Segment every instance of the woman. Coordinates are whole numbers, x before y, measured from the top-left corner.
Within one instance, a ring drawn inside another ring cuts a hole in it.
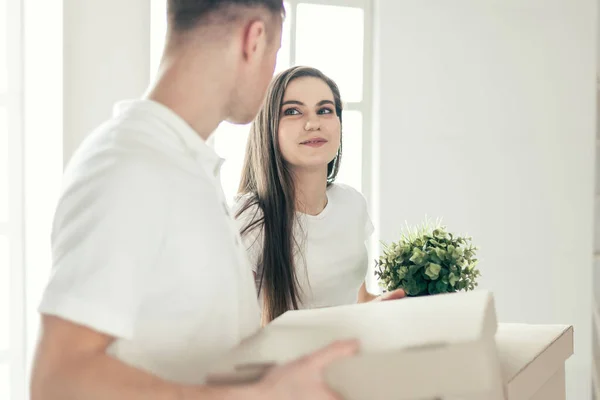
[[[368,266],[366,241],[374,231],[363,196],[351,187],[334,183],[342,157],[342,103],[337,85],[317,69],[305,67],[293,67],[279,74],[270,85],[264,104],[252,125],[239,191],[234,208],[241,234],[250,256],[259,295],[263,303],[263,323],[267,323],[288,310],[332,306],[372,300],[375,296],[370,295],[366,290],[364,281]]]

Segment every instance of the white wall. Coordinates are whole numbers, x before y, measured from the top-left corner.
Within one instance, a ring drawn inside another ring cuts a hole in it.
[[[65,162],[69,159],[72,153],[86,135],[99,124],[111,116],[113,104],[119,100],[139,97],[148,86],[150,63],[150,0],[104,0],[100,1],[64,0],[64,150]]]
[[[375,185],[381,188],[376,206],[381,240],[396,240],[404,220],[415,224],[427,216],[443,217],[451,230],[471,234],[480,246],[482,286],[494,290],[500,322],[575,324],[575,355],[568,363],[568,399],[585,400],[590,398],[592,271],[592,226],[595,123],[596,7],[594,0],[456,0],[451,2],[431,0],[379,0],[376,4],[376,32],[377,42],[375,104],[376,137],[374,151],[379,153],[379,172]]]
[[[22,20],[23,26],[23,113],[23,206],[22,227],[24,231],[23,242],[23,265],[24,293],[22,297],[25,302],[22,312],[25,323],[21,325],[24,346],[19,355],[27,354],[23,363],[27,374],[30,370],[33,353],[38,336],[39,318],[37,307],[51,271],[51,252],[49,239],[55,206],[60,191],[63,167],[63,117],[62,113],[63,87],[63,10],[60,4],[46,0],[24,0]],[[29,386],[25,384],[23,390]]]

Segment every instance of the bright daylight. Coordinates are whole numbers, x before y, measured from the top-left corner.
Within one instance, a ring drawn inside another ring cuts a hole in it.
[[[0,0],[0,400],[284,400],[288,399],[333,400],[600,400],[600,65],[599,2],[595,0],[465,0],[450,2],[430,0]]]

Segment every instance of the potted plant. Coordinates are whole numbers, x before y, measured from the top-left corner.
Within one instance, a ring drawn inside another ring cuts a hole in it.
[[[480,271],[476,268],[478,261],[475,257],[478,248],[472,245],[472,238],[453,234],[448,232],[446,226],[442,225],[440,219],[435,223],[431,223],[427,220],[421,226],[411,229],[407,226],[403,232],[399,241],[389,244],[384,244],[384,252],[376,262],[376,269],[375,274],[379,280],[380,286],[388,291],[403,288],[408,296],[419,296],[473,290],[478,284],[476,280],[480,275]]]

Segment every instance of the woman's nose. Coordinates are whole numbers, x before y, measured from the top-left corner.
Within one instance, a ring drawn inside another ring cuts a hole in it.
[[[320,126],[320,124],[318,118],[316,118],[312,117],[308,119],[306,123],[305,128],[306,131],[310,131],[319,130]]]

